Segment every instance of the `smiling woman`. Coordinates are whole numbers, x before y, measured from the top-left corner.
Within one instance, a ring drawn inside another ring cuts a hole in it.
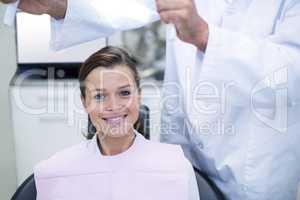
[[[81,88],[82,102],[93,124],[96,128],[97,132],[99,147],[103,154],[108,155],[112,155],[120,153],[131,144],[135,135],[134,133],[133,126],[138,118],[140,103],[140,98],[139,77],[136,69],[137,61],[122,49],[110,47],[106,47],[92,55],[82,66],[79,73],[79,77]]]
[[[34,174],[37,191],[37,200],[52,200],[56,199],[67,200],[97,199],[148,200],[163,200],[167,199],[178,200],[199,200],[197,184],[192,166],[185,157],[180,147],[176,145],[164,144],[147,140],[139,133],[133,127],[139,116],[140,99],[141,91],[139,84],[139,78],[136,67],[137,63],[135,59],[122,49],[108,46],[98,51],[89,57],[81,67],[79,77],[82,103],[96,129],[96,133],[93,138],[57,153],[53,156],[37,165],[34,170]]]

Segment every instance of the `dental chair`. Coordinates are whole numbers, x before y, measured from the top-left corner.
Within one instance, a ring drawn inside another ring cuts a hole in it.
[[[209,178],[209,177],[195,168],[194,168],[200,195],[200,200],[223,200],[224,198],[221,192]],[[34,179],[34,175],[32,174],[19,186],[17,190],[12,197],[11,200],[36,200],[36,195],[37,193]],[[139,118],[137,122],[134,126],[137,131],[143,135],[146,139],[150,139],[150,131],[149,112],[149,108],[143,104],[140,108]],[[90,118],[88,120],[88,132],[87,139],[91,139],[96,132],[95,128],[92,124]]]

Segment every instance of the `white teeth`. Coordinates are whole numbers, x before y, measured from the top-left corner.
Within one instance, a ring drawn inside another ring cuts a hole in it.
[[[108,123],[114,124],[119,123],[126,117],[124,116],[119,116],[115,117],[105,118],[103,119]]]
[[[108,118],[107,121],[110,122],[116,122],[121,120],[123,118],[121,117],[118,117],[114,118]]]

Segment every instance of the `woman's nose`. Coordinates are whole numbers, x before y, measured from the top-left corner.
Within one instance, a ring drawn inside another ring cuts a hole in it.
[[[113,97],[109,97],[106,101],[104,107],[105,105],[104,109],[107,111],[111,111],[118,110],[124,107],[124,105],[122,101],[123,100],[121,100],[117,97],[111,96]]]

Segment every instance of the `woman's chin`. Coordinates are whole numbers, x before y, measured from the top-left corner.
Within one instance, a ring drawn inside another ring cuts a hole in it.
[[[129,129],[131,128],[126,129],[118,127],[114,127],[112,128],[111,128],[106,132],[102,134],[102,137],[117,138],[123,138],[133,135],[133,129]]]
[[[120,138],[127,137],[131,135],[131,133],[127,132],[111,131],[113,132],[108,133],[107,136],[111,138]]]

